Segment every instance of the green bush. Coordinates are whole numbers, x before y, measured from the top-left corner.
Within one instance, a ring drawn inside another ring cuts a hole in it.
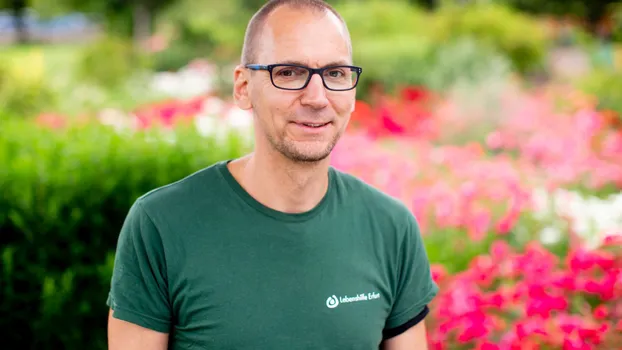
[[[154,56],[157,70],[171,70],[180,68],[191,60],[198,58],[206,58],[213,62],[219,63],[239,60],[239,56],[241,51],[247,22],[250,18],[250,14],[245,11],[245,0],[230,0],[226,1],[208,0],[199,2],[191,0],[179,0],[158,16],[158,23],[159,31],[170,38],[170,47]]]
[[[517,71],[521,73],[525,73],[542,68],[547,49],[551,42],[546,29],[540,22],[507,7],[499,5],[474,3],[470,5],[458,6],[443,6],[434,16],[434,23],[429,29],[430,35],[436,43],[448,42],[465,36],[476,39],[480,43],[508,57]]]
[[[82,81],[94,84],[102,87],[111,89],[120,85],[127,79],[138,72],[142,72],[151,68],[150,57],[134,46],[131,40],[110,36],[105,36],[93,42],[83,50],[76,69],[76,76]]]
[[[424,60],[431,47],[429,36],[424,29],[429,19],[425,13],[402,1],[369,1],[364,3],[350,2],[344,2],[335,6],[347,23],[353,44],[353,57],[355,64],[362,66],[364,70],[358,89],[358,96],[363,99],[367,98],[369,89],[373,83],[380,83],[390,90],[399,84],[419,82],[422,73],[419,68]]]
[[[395,37],[400,37],[406,35],[413,38],[424,36],[429,36],[427,30],[430,20],[429,15],[418,8],[410,5],[403,1],[379,0],[371,0],[363,2],[345,2],[335,6],[346,22],[353,41],[356,42],[368,39],[386,39],[389,41]]]
[[[371,83],[380,83],[389,91],[402,84],[410,84],[417,85],[424,84],[424,77],[427,69],[426,58],[430,53],[431,48],[426,40],[417,40],[405,36],[401,38],[391,38],[390,40],[376,39],[361,40],[355,44],[353,56],[355,64],[362,66],[363,70],[358,89],[360,98],[366,100]]]
[[[597,69],[578,81],[578,85],[583,91],[596,97],[598,104],[598,108],[606,110],[615,111],[621,124],[622,122],[622,71],[616,71],[608,69]]]
[[[0,112],[8,114],[24,116],[32,116],[40,112],[46,107],[55,103],[56,97],[52,88],[49,83],[45,78],[45,69],[42,55],[33,54],[20,56],[20,59],[12,60],[17,57],[9,55],[0,58]]]
[[[390,93],[397,87],[404,85],[412,85],[423,86],[440,93],[446,93],[458,85],[463,86],[477,86],[494,80],[499,81],[506,79],[513,72],[511,63],[505,56],[501,55],[469,38],[464,38],[447,43],[433,46],[428,41],[405,38],[403,40],[379,41],[368,40],[360,43],[355,53],[355,61],[364,67],[364,72],[361,77],[359,98],[367,99],[369,85],[375,82],[383,85]]]
[[[144,131],[133,134],[120,134],[107,127],[90,124],[54,131],[19,120],[9,120],[0,127],[0,300],[0,328],[4,329],[2,340],[7,348],[34,349],[106,349],[106,300],[117,237],[124,218],[133,201],[142,194],[154,188],[179,179],[201,168],[223,159],[239,156],[245,151],[245,141],[232,135],[228,138],[206,138],[189,128],[167,133],[156,131]],[[171,142],[173,136],[178,142]]]
[[[524,72],[538,66],[543,58],[547,41],[534,22],[503,7],[487,6],[444,7],[438,12],[427,13],[403,1],[371,1],[362,3],[347,2],[336,7],[347,22],[353,42],[354,62],[364,68],[359,87],[359,97],[367,100],[371,84],[380,83],[389,92],[402,85],[421,85],[440,92],[445,92],[457,85],[470,86],[486,83],[492,79],[503,80],[513,71]],[[538,32],[530,37],[523,36],[534,32]]]

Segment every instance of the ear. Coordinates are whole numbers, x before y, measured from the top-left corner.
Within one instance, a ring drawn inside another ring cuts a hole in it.
[[[251,109],[251,104],[248,92],[249,78],[249,73],[243,66],[239,65],[235,67],[234,74],[233,97],[237,106],[241,109],[246,110]]]

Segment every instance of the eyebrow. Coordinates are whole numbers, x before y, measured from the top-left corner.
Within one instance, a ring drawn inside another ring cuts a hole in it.
[[[336,60],[338,61],[333,61],[326,64],[321,67],[335,66],[350,65],[350,63],[344,60]],[[304,62],[296,60],[284,60],[282,61],[278,61],[277,64],[292,64],[296,65],[309,66]]]

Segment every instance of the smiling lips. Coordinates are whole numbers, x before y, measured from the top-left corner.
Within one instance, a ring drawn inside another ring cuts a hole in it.
[[[308,127],[315,127],[313,128],[321,127],[326,125],[331,122],[319,123],[318,122],[312,123],[305,122],[301,122],[296,124],[301,124]]]
[[[315,121],[317,122],[294,122],[295,125],[307,131],[319,131],[324,129],[332,123],[330,122],[319,122]]]

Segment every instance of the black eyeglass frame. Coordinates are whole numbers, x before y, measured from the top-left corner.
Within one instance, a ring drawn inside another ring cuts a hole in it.
[[[314,74],[320,75],[323,84],[326,89],[333,91],[347,91],[352,90],[358,86],[362,72],[362,68],[357,66],[345,65],[334,65],[321,68],[311,68],[306,66],[294,64],[272,64],[268,65],[252,64],[248,64],[244,67],[255,71],[262,70],[268,71],[270,76],[271,82],[275,88],[285,90],[296,91],[305,89],[309,83]],[[299,88],[285,88],[277,86],[274,81],[272,72],[275,67],[293,67],[305,69],[310,72],[305,83]],[[351,69],[357,73],[356,81],[351,88],[344,89],[335,89],[328,87],[324,79],[323,74],[324,71],[336,68],[346,68]]]

